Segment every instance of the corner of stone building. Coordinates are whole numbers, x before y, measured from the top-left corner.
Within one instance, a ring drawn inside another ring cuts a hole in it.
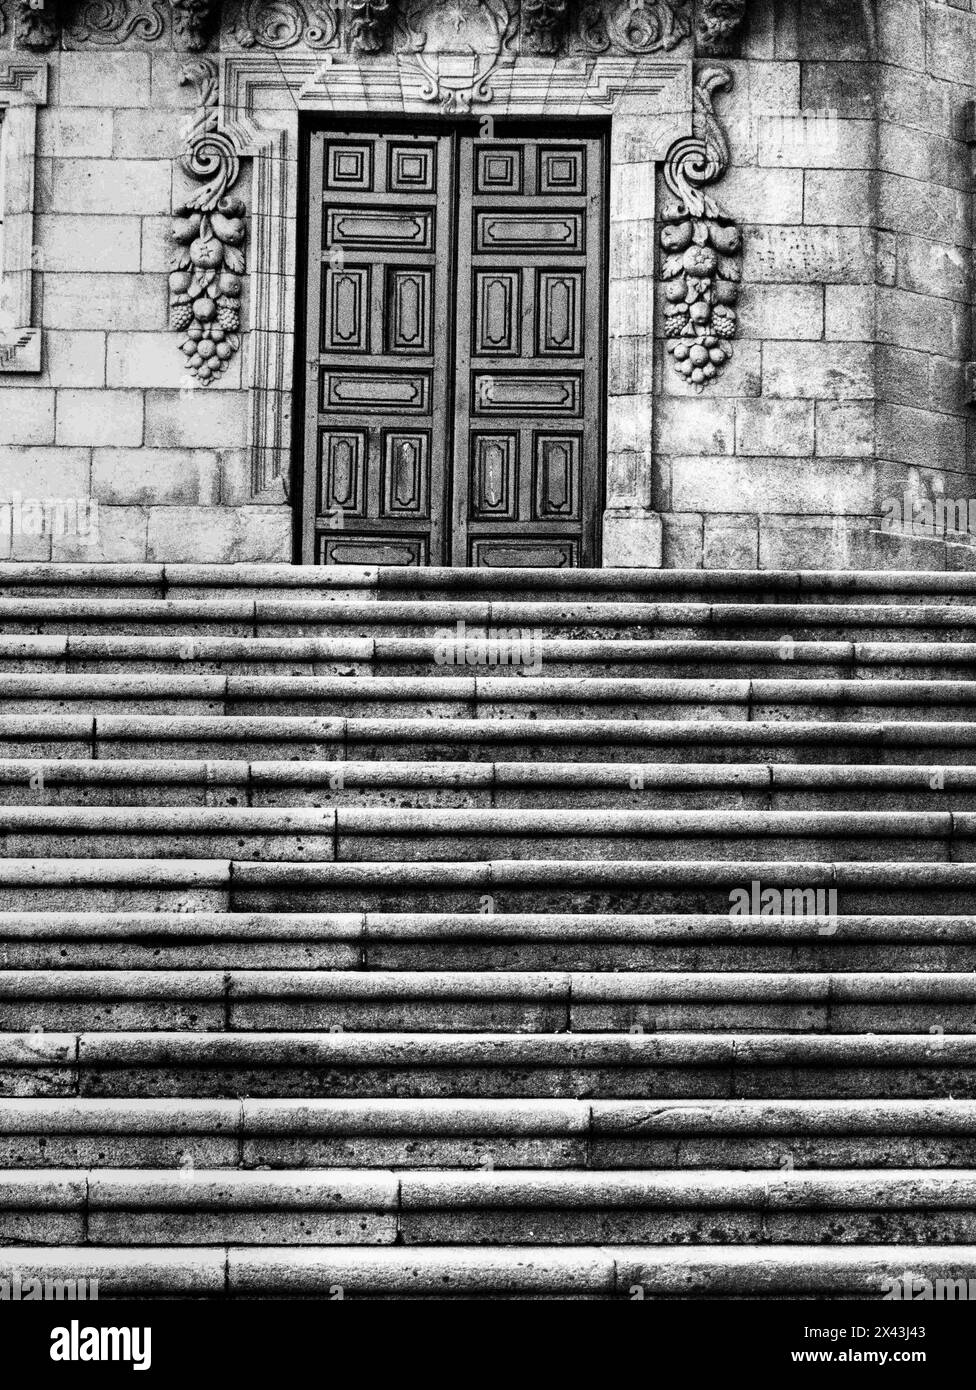
[[[732,149],[732,164],[716,195],[744,225],[745,244],[739,337],[733,362],[722,379],[697,396],[661,360],[655,416],[655,498],[662,514],[665,566],[712,568],[954,568],[967,563],[968,548],[904,521],[909,501],[967,500],[972,492],[968,435],[973,431],[966,382],[971,347],[972,160],[960,120],[973,93],[976,15],[927,0],[896,0],[852,6],[843,0],[753,5],[740,60],[730,63],[736,81],[720,112]]]

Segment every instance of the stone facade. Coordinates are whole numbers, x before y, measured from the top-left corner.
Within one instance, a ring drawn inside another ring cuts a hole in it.
[[[612,118],[616,183],[611,195],[605,563],[717,568],[971,567],[969,470],[971,321],[971,138],[976,22],[969,6],[925,0],[753,0],[747,5],[648,0],[639,6],[460,4],[439,43],[417,41],[422,4],[317,6],[306,0],[254,0],[192,8],[152,0],[76,3],[38,10],[1,0],[0,103],[5,171],[0,334],[0,556],[71,561],[290,561],[296,462],[291,447],[297,229],[300,219],[298,113],[559,115],[559,89],[583,91],[578,110]],[[669,278],[661,238],[683,141],[703,152],[704,194],[741,236],[741,296],[730,290],[732,358],[703,383],[676,372],[666,315]],[[225,228],[224,294],[213,311],[223,339],[207,347],[224,370],[187,370],[185,290],[174,280],[173,214],[196,206]],[[479,57],[464,56],[475,21],[483,26]]]

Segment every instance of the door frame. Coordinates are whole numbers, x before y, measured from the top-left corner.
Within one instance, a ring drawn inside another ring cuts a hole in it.
[[[552,59],[510,55],[492,71],[490,81],[469,90],[466,112],[478,117],[609,118],[610,244],[608,293],[606,503],[603,521],[603,565],[661,564],[661,521],[653,507],[652,451],[654,339],[656,174],[675,142],[692,134],[693,62],[654,56],[606,55]],[[289,54],[256,52],[222,56],[217,125],[242,156],[252,158],[250,316],[248,340],[249,450],[252,468],[252,499],[291,505],[292,411],[296,350],[296,285],[299,208],[299,118],[303,112],[378,119],[451,114],[443,108],[454,67],[471,69],[471,56],[441,55],[437,81],[408,53],[364,59],[323,53]]]
[[[451,134],[453,142],[450,220],[456,233],[463,221],[460,209],[463,176],[456,157],[465,137],[477,136],[479,121],[470,115],[439,121],[423,116],[400,118],[326,116],[308,113],[299,121],[299,213],[297,239],[295,374],[291,472],[293,507],[293,544],[295,563],[316,564],[318,500],[309,495],[318,485],[319,456],[309,457],[310,418],[307,413],[311,379],[308,334],[315,317],[311,283],[313,246],[321,233],[321,216],[311,199],[322,196],[311,184],[313,143],[316,135],[409,135],[418,137]],[[601,561],[601,522],[606,506],[606,472],[608,357],[608,268],[610,241],[609,189],[610,122],[588,118],[506,117],[498,120],[498,140],[540,139],[598,140],[602,146],[599,198],[600,226],[589,228],[587,245],[591,250],[594,231],[600,240],[594,263],[599,274],[597,343],[585,354],[595,359],[586,376],[586,391],[596,393],[594,459],[588,486],[583,487],[585,466],[580,476],[580,567],[599,568]],[[469,495],[469,449],[458,437],[457,401],[468,394],[465,385],[458,385],[459,333],[464,331],[457,310],[460,295],[458,276],[466,257],[452,246],[447,246],[448,278],[457,292],[449,317],[445,434],[443,441],[443,488],[433,534],[441,537],[445,565],[467,567],[467,519],[462,523],[457,505]],[[433,490],[431,486],[431,521],[435,521]],[[522,467],[532,467],[528,457]]]

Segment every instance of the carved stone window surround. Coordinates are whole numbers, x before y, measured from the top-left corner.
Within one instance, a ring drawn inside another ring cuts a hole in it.
[[[16,55],[0,64],[0,220],[0,373],[41,371],[41,330],[33,325],[32,309],[34,289],[33,274],[35,259],[34,224],[34,183],[37,109],[47,101],[47,65],[44,60]]]
[[[581,60],[520,56],[509,58],[493,71],[486,91],[474,83],[468,108],[475,116],[610,119],[610,247],[609,275],[607,492],[604,535],[604,564],[660,564],[660,520],[652,510],[652,398],[656,172],[675,140],[692,132],[692,62],[639,56],[602,56]],[[305,113],[388,118],[437,115],[440,92],[431,90],[431,75],[409,55],[393,55],[368,62],[336,56],[251,53],[223,56],[218,125],[253,162],[251,204],[249,438],[254,496],[266,498],[287,494],[290,463],[299,164],[299,119]],[[473,58],[441,56],[437,62],[436,82],[453,92],[471,78]]]

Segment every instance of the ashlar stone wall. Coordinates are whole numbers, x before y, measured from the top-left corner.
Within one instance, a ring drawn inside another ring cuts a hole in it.
[[[665,519],[666,566],[971,568],[975,554],[976,502],[966,532],[953,533],[976,493],[971,473],[967,364],[971,356],[972,151],[966,140],[966,108],[974,96],[976,20],[968,0],[887,0],[863,7],[845,0],[764,0],[752,5],[742,61],[732,64],[737,82],[722,111],[733,149],[733,166],[718,192],[744,222],[746,235],[740,337],[734,362],[704,396],[696,396],[658,359],[661,395],[655,421],[656,504]]]
[[[652,507],[663,519],[663,551],[636,558],[673,567],[970,567],[976,546],[928,518],[948,501],[976,528],[969,373],[972,345],[972,102],[976,95],[976,20],[970,0],[750,0],[736,54],[727,61],[735,82],[715,103],[732,154],[729,170],[712,192],[744,232],[739,328],[732,361],[700,392],[673,370],[659,312],[653,358]],[[0,557],[75,561],[288,561],[293,552],[288,480],[255,497],[248,441],[252,340],[250,285],[245,293],[242,344],[224,376],[203,388],[189,379],[167,316],[171,212],[192,186],[179,166],[198,93],[179,78],[186,61],[165,0],[127,0],[129,14],[157,15],[159,35],[138,26],[112,38],[68,24],[46,61],[47,94],[37,113],[32,262],[33,321],[43,334],[41,373],[0,369]],[[13,0],[1,0],[0,76],[19,55]],[[661,55],[701,66],[690,34]],[[253,169],[245,158],[236,191],[250,205]],[[224,20],[208,51],[214,57],[235,20]],[[88,531],[78,518],[95,503],[99,523]],[[75,511],[73,524],[64,526],[49,505]],[[674,12],[683,0],[657,0]]]

